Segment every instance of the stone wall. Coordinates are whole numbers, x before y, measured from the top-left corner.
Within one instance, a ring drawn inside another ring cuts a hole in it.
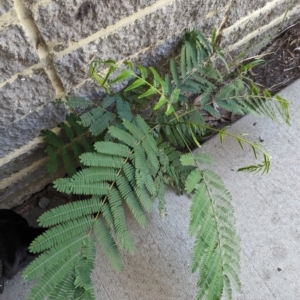
[[[43,152],[43,143],[39,136],[40,130],[45,128],[54,129],[57,124],[63,121],[66,113],[64,106],[58,104],[55,100],[67,94],[75,94],[95,99],[104,93],[88,77],[88,64],[94,58],[122,60],[127,59],[148,64],[154,64],[167,58],[182,36],[186,28],[197,28],[209,36],[213,27],[221,24],[229,0],[104,0],[100,1],[68,0],[1,0],[0,7],[0,192],[0,208],[13,206],[21,203],[33,193],[38,191],[51,181],[45,170],[44,166],[47,160]],[[266,36],[276,34],[280,25],[283,29],[299,19],[300,5],[299,0],[274,0],[269,2],[265,0],[240,0],[232,2],[230,14],[224,32],[223,45],[231,51],[243,48],[251,39],[251,45],[258,45],[253,52],[258,51],[262,46]]]

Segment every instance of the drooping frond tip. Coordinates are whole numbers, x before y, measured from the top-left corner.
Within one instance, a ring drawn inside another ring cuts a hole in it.
[[[189,230],[191,235],[195,237],[195,241],[193,249],[192,264],[191,266],[192,272],[198,271],[199,275],[197,299],[221,299],[222,294],[225,293],[228,299],[232,299],[232,286],[235,286],[239,291],[240,287],[239,273],[240,267],[239,250],[239,239],[235,230],[235,225],[231,200],[231,196],[225,187],[220,177],[219,177],[213,171],[196,169],[191,172],[186,181],[186,191],[192,195],[192,202],[190,210],[190,221]],[[181,158],[185,161],[187,159]]]

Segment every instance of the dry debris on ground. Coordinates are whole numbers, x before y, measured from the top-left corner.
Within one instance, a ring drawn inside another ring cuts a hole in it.
[[[266,62],[253,68],[251,77],[257,85],[262,88],[266,88],[273,94],[278,92],[300,77],[300,21],[285,29],[260,52]]]

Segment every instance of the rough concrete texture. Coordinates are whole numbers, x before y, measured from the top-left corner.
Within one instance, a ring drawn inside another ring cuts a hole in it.
[[[90,1],[80,0],[75,2],[71,0],[65,1],[54,1],[33,5],[29,3],[32,1],[25,1],[25,3],[31,11],[34,19],[43,37],[46,42],[55,45],[55,50],[60,51],[68,46],[71,41],[78,41],[110,25],[114,24],[121,19],[128,16],[141,9],[156,2],[155,0],[143,1],[138,0],[124,1]]]
[[[58,124],[64,121],[66,113],[65,107],[56,103],[50,102],[29,114],[25,117],[12,124],[8,127],[0,128],[0,158],[4,156],[10,152],[23,146],[27,143],[32,140],[40,134],[40,130],[48,128],[53,128]]]
[[[153,66],[163,74],[169,73],[170,69],[170,62],[169,57],[176,57],[179,49],[180,49],[181,43],[183,37],[183,33],[172,37],[166,40],[159,44],[155,48],[149,47],[146,51],[142,51],[137,55],[131,58],[131,61],[135,64],[141,64],[145,66]]]
[[[28,150],[24,153],[18,156],[14,159],[9,162],[8,163],[1,166],[0,178],[0,182],[6,178],[9,178],[11,174],[14,174],[23,169],[29,167],[35,163],[37,161],[42,159],[46,157],[46,154],[44,153],[45,147],[44,143],[39,143],[41,144],[35,144],[32,148]],[[0,192],[1,190],[1,183],[0,185]],[[1,199],[0,202],[1,204]]]
[[[49,79],[43,69],[34,69],[31,75],[19,75],[17,79],[11,83],[6,83],[0,90],[0,129],[11,126],[9,125],[26,116],[39,107],[46,104],[55,97],[55,92]]]
[[[48,184],[52,183],[54,179],[65,176],[64,170],[60,170],[55,177],[49,175],[44,165],[42,165],[33,171],[29,171],[27,176],[23,176],[21,180],[16,181],[9,185],[5,188],[0,191],[1,195],[0,200],[0,209],[5,208],[9,208],[17,206],[23,203],[27,200],[34,194],[38,191],[40,191],[45,188]]]
[[[176,5],[170,5],[163,8],[141,18],[126,26],[119,29],[104,37],[98,39],[71,52],[64,55],[54,55],[54,64],[66,90],[68,91],[70,87],[78,84],[88,77],[88,65],[92,58],[104,60],[111,58],[116,60],[120,60],[135,54],[144,49],[150,47],[154,49],[162,44],[162,41],[167,41],[167,49],[178,41],[179,36],[182,36],[185,28],[193,28],[197,19],[202,19],[205,6],[202,11],[198,9],[198,3],[191,1],[190,6],[183,2],[176,2]],[[213,28],[210,26],[213,19],[217,24],[221,19],[221,13],[218,18],[215,17],[203,22],[209,26],[202,30],[207,33],[207,28]],[[164,17],[168,14],[168,18]],[[180,18],[181,22],[177,22]]]
[[[95,84],[95,82],[91,79],[87,79],[87,80],[82,83],[83,84],[78,85],[70,90],[69,95],[72,96],[79,96],[93,101],[97,101],[102,100],[105,95],[105,90],[101,87]]]
[[[0,201],[0,208],[9,208],[14,207],[27,200],[29,196],[35,193],[36,186],[39,186],[41,190],[51,181],[47,180],[49,181],[42,180],[46,177],[50,177],[46,170],[44,166],[32,172],[30,172],[29,176],[22,178],[22,180],[15,182],[7,187],[1,190],[0,189],[2,198],[6,201]],[[37,184],[37,182],[42,182],[43,185]]]
[[[124,59],[130,55],[132,55],[136,52],[130,52],[133,46],[129,40],[131,40],[129,35],[127,41],[129,45],[122,41],[122,40],[118,33],[114,33],[106,38],[102,38],[78,49],[61,57],[54,57],[54,64],[65,88],[69,92],[72,88],[76,88],[76,86],[89,78],[88,66],[92,58],[103,60],[113,58],[111,59],[119,60]],[[158,63],[170,56],[172,52],[183,34],[179,36],[175,36],[153,48],[151,47],[144,52],[143,52],[130,59],[135,63],[142,63],[145,65],[150,65],[157,66]],[[122,51],[128,49],[127,55],[123,56]],[[129,31],[129,28],[122,30],[124,35],[126,31]],[[122,49],[123,45],[126,49]],[[149,45],[149,40],[146,44]],[[142,39],[139,43],[142,43]],[[140,50],[137,47],[136,50]]]
[[[127,17],[148,6],[158,1],[132,1],[128,3],[128,1],[106,1],[99,3],[92,1],[77,1],[75,6],[73,1],[69,0],[62,2],[58,2],[52,1],[40,4],[32,5],[28,5],[43,37],[48,44],[50,48],[57,52],[61,51],[71,44],[91,35],[98,31],[116,23],[120,20]],[[180,11],[180,18],[172,13],[160,12],[157,22],[161,17],[167,22],[175,16],[177,26],[171,26],[168,32],[177,32],[176,27],[182,28],[191,26],[183,24],[187,21],[191,21],[193,28],[196,20],[201,20],[201,29],[210,28],[219,24],[228,1],[206,1],[200,5],[198,1],[192,0],[186,1],[178,0],[172,2],[168,7],[172,6]],[[293,7],[299,1],[295,0],[290,1],[288,7],[286,1],[278,0],[274,4],[270,5],[270,9],[267,11],[247,20],[246,24],[241,24],[240,30],[247,34],[276,18],[284,13],[286,9]],[[264,6],[267,1],[241,1],[233,3],[227,26],[233,25],[239,19],[251,14],[255,10]],[[241,36],[241,32],[237,31],[231,39],[236,42]],[[159,28],[163,31],[163,26]]]
[[[299,133],[300,127],[300,105],[299,101],[300,81],[299,80],[281,92],[282,96],[288,99],[291,105],[292,127],[251,116],[247,116],[233,124],[229,131],[234,134],[249,133],[249,138],[256,142],[263,137],[263,144],[272,156],[272,164],[270,172],[264,175],[235,172],[240,167],[252,163],[254,159],[251,149],[243,151],[235,141],[227,137],[221,146],[218,135],[202,145],[201,151],[211,154],[215,160],[214,170],[221,176],[233,196],[237,230],[241,238],[241,270],[242,292],[234,295],[233,300],[300,300],[299,270],[300,266],[300,237],[299,230],[300,204],[299,200],[300,188],[298,181],[300,177],[299,154],[295,149],[299,149],[300,139]],[[124,253],[124,270],[116,276],[100,250],[97,255],[95,270],[93,274],[97,299],[106,300],[118,299],[133,300],[188,300],[195,299],[196,276],[189,273],[192,242],[187,233],[190,200],[184,196],[178,196],[169,190],[166,195],[167,205],[169,217],[161,220],[156,209],[149,216],[149,225],[143,231],[129,218],[129,225],[138,249],[133,257]],[[31,287],[31,283],[23,283],[20,273],[11,281],[7,282],[4,294],[0,295],[0,300],[23,300]]]
[[[280,18],[280,23],[278,24],[278,28],[273,28],[278,31],[286,28],[286,19],[285,12],[289,11],[298,4],[299,4],[299,0],[292,0],[287,4],[285,1],[279,0],[271,4],[269,3],[266,9],[258,13],[253,13],[246,18],[241,22],[239,22],[239,27],[236,27],[234,31],[230,31],[230,34],[226,35],[222,42],[224,46],[231,45],[237,42],[242,38],[252,33],[253,31],[261,28],[265,25],[269,24],[277,18]],[[231,19],[231,23],[234,24],[239,17],[239,13],[244,11],[244,6],[242,6],[246,4],[246,1],[240,1],[230,15]],[[247,1],[248,5],[250,5],[252,10],[252,1]],[[299,10],[298,14],[297,18],[299,18]],[[227,27],[229,27],[230,21],[229,23]]]
[[[26,35],[22,26],[17,24],[15,25],[10,25],[6,27],[0,27],[0,83],[11,77],[13,75],[39,62],[39,58],[37,54],[35,49]]]
[[[273,1],[265,0],[252,0],[251,2],[247,0],[240,0],[238,1],[234,0],[232,5],[235,9],[232,9],[228,19],[228,26],[229,26],[233,25],[236,21],[248,15],[263,7],[268,3],[270,3]],[[285,3],[281,0],[277,0],[277,7],[278,5],[282,5]],[[270,17],[268,16],[264,16],[268,18]]]
[[[228,46],[229,53],[231,57],[235,57],[239,56],[241,61],[250,57],[257,55],[258,52],[265,47],[282,31],[281,29],[282,27],[277,25],[263,32],[253,38],[249,36],[249,41],[245,44],[239,42],[232,46]],[[285,22],[284,29],[291,25],[299,21],[299,14],[297,13],[289,16]],[[224,40],[231,34],[226,33],[224,36]],[[300,5],[299,8],[299,13],[300,11]]]
[[[54,54],[54,64],[65,88],[67,92],[73,87],[88,78],[88,65],[92,59],[107,59],[111,58],[117,60],[124,59],[142,51],[143,55],[139,61],[145,64],[151,64],[155,65],[162,57],[166,58],[182,36],[185,28],[194,28],[198,20],[202,21],[201,25],[203,33],[209,36],[213,27],[221,22],[224,12],[205,17],[209,12],[213,4],[206,2],[199,11],[199,3],[191,0],[189,4],[184,1],[177,1],[147,15],[124,27],[118,29],[105,36],[102,36],[95,40],[71,52],[64,54]],[[258,14],[255,18],[251,19],[243,23],[234,31],[224,35],[223,46],[235,43],[242,37],[263,25],[268,24],[270,20]],[[286,7],[286,3],[281,3],[281,7],[272,7],[271,16],[276,17],[283,14]],[[268,34],[276,32],[280,28],[274,27]],[[291,23],[292,19],[288,22],[284,22],[284,27]],[[257,52],[262,46],[255,51]],[[167,14],[168,18],[164,18]]]
[[[282,32],[282,28],[286,28],[291,25],[296,23],[299,19],[299,13],[297,12],[291,15],[282,23],[279,22],[272,27],[264,31],[260,31],[259,35],[254,36],[247,36],[247,42],[246,44],[238,42],[232,46],[231,45],[227,48],[229,53],[231,57],[235,57],[239,56],[241,60],[257,55],[258,52],[272,41],[276,36]],[[223,38],[221,44],[221,45],[228,44],[227,40],[231,38],[231,31],[224,30]],[[298,8],[300,13],[300,5]]]
[[[8,12],[13,6],[13,0],[1,0],[0,7],[0,16],[3,15],[3,14]]]

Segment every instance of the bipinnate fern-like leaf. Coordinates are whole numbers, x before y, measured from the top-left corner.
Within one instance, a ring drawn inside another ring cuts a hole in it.
[[[70,273],[71,273],[80,257],[80,252],[69,253],[68,260],[62,260],[57,264],[52,265],[51,269],[40,278],[38,282],[31,290],[29,294],[26,299],[31,300],[41,300],[45,299],[55,286],[61,281]],[[56,300],[64,300],[58,298]]]
[[[66,98],[66,103],[68,107],[75,109],[86,109],[90,107],[94,106],[94,104],[92,101],[82,97],[76,96],[70,96]]]
[[[93,270],[96,251],[95,243],[94,238],[93,236],[90,236],[84,240],[84,245],[81,252],[81,257],[79,261],[75,266],[75,280],[74,282],[75,288],[80,289],[83,294],[87,293],[89,298],[91,295],[93,299],[95,298],[92,281],[91,278],[91,274]]]
[[[95,244],[92,236],[81,236],[77,239],[73,239],[69,240],[70,247],[68,248],[66,241],[63,245],[48,251],[39,258],[34,261],[25,272],[23,276],[31,278],[44,273],[41,277],[36,285],[31,291],[27,299],[45,299],[49,294],[49,299],[55,299],[60,300],[65,299],[66,295],[73,291],[73,294],[77,294],[76,299],[95,299],[92,282],[90,276],[94,266],[94,260],[96,252]],[[47,260],[51,260],[51,266],[46,264]],[[48,254],[51,252],[52,256]],[[68,287],[66,291],[64,289]]]
[[[117,246],[109,230],[105,225],[103,221],[99,219],[94,223],[94,227],[93,227],[95,235],[103,251],[107,257],[112,266],[115,271],[120,271],[122,267],[122,262],[120,254]]]
[[[213,162],[213,157],[205,153],[203,153],[199,151],[200,152],[194,153],[189,153],[181,155],[180,160],[182,164],[182,165],[186,166],[191,165],[195,165],[195,163],[197,163],[207,165],[211,165]]]
[[[50,174],[54,175],[57,172],[60,165],[63,165],[65,169],[70,176],[76,173],[76,167],[80,165],[78,158],[85,151],[90,151],[93,147],[93,140],[88,136],[87,132],[84,127],[79,124],[80,118],[75,116],[73,113],[67,116],[65,123],[60,124],[61,131],[57,134],[56,134],[50,130],[43,130],[42,135],[47,144],[45,152],[49,155],[49,160],[46,167]]]
[[[230,82],[223,85],[216,94],[213,99],[213,100],[219,107],[232,112],[239,115],[243,115],[249,113],[259,116],[268,117],[276,122],[281,116],[288,125],[290,119],[288,109],[288,102],[284,99],[279,96],[273,97],[271,95],[267,90],[261,92],[255,84],[251,82],[251,87],[249,87],[247,83],[241,79],[237,78]],[[209,113],[209,109],[207,110],[207,106],[204,107]]]
[[[69,203],[49,211],[39,218],[40,225],[50,228],[30,245],[30,251],[34,253],[43,252],[25,271],[24,278],[29,279],[41,277],[39,286],[49,279],[52,285],[62,296],[66,294],[61,292],[62,286],[69,285],[72,279],[77,299],[81,295],[93,298],[93,294],[90,275],[94,262],[94,243],[92,237],[94,235],[115,270],[120,270],[121,266],[120,248],[131,252],[135,251],[135,245],[127,227],[124,205],[127,205],[137,221],[143,228],[146,224],[145,212],[150,210],[161,186],[156,179],[162,177],[164,173],[159,172],[161,166],[163,153],[159,151],[153,130],[141,117],[137,115],[131,122],[125,119],[121,128],[114,126],[109,126],[110,141],[95,142],[93,152],[86,152],[80,155],[80,160],[82,168],[70,177],[57,179],[54,184],[58,191],[82,195],[89,195],[90,199]],[[50,260],[55,266],[68,258],[73,256],[74,262],[66,267],[67,272],[60,269],[57,282],[53,276],[57,273],[46,263]],[[38,293],[38,297],[53,296],[48,284],[43,292]],[[36,288],[32,293],[37,293]],[[80,253],[79,257],[76,253]]]
[[[253,82],[251,88],[251,92],[248,97],[246,97],[244,104],[249,113],[251,113],[260,116],[268,117],[274,121],[278,121],[280,117],[282,118],[288,125],[290,121],[290,117],[288,109],[289,105],[287,101],[278,95],[272,97],[269,92],[265,89],[262,93]]]
[[[112,124],[116,116],[116,115],[107,109],[116,102],[119,109],[118,113],[123,117],[127,117],[130,118],[130,109],[122,99],[118,93],[114,95],[107,95],[103,100],[100,106],[93,105],[96,106],[80,115],[80,124],[84,127],[88,129],[92,136],[98,136],[106,131],[109,125]],[[81,104],[78,99],[76,102],[77,106],[81,107],[85,103]],[[124,111],[126,108],[126,112]],[[121,105],[122,102],[122,107]]]
[[[101,107],[97,107],[81,115],[81,123],[84,127],[88,127],[89,130],[93,136],[95,136],[99,135],[106,130],[109,125],[114,119],[114,114],[108,111],[107,111]]]
[[[217,33],[213,35],[212,44],[197,30],[187,32],[181,49],[180,62],[170,59],[170,73],[163,76],[153,67],[135,66],[130,62],[125,62],[121,70],[117,62],[112,60],[92,62],[89,69],[90,75],[108,94],[99,105],[79,97],[68,97],[67,103],[79,116],[74,113],[68,116],[65,123],[59,125],[61,130],[59,134],[44,130],[43,135],[47,145],[46,152],[50,158],[46,168],[54,175],[62,164],[69,176],[55,180],[54,187],[61,192],[84,196],[84,200],[69,203],[46,212],[39,219],[40,225],[49,228],[30,245],[30,251],[42,254],[30,264],[23,274],[26,279],[41,278],[27,299],[67,299],[95,299],[91,276],[96,252],[95,241],[97,240],[102,250],[110,262],[114,270],[119,271],[122,266],[120,250],[124,249],[132,253],[136,247],[126,225],[125,205],[142,228],[147,225],[146,212],[150,211],[157,197],[161,214],[166,214],[164,195],[167,185],[175,186],[182,194],[184,190],[192,197],[189,232],[195,238],[191,268],[193,272],[199,272],[197,299],[219,300],[224,293],[231,300],[233,285],[239,290],[239,240],[235,231],[231,196],[218,176],[210,170],[202,170],[202,165],[212,164],[212,158],[203,152],[183,154],[179,149],[191,149],[199,145],[208,130],[219,132],[221,143],[226,135],[234,136],[221,129],[214,129],[207,125],[206,117],[209,113],[216,118],[222,117],[222,109],[241,115],[251,113],[277,120],[280,115],[289,124],[288,102],[280,96],[272,97],[268,91],[260,91],[255,84],[243,76],[232,76],[224,56],[217,48]],[[264,155],[264,162],[259,165],[250,165],[239,170],[268,172],[270,162],[269,157],[264,150],[254,143],[247,142],[242,136],[234,137],[242,148],[244,144],[250,145],[256,158],[258,151]],[[153,112],[147,124],[136,112],[146,103],[153,103]],[[220,57],[227,68],[227,75],[215,68],[212,59],[214,54]],[[111,84],[124,82],[128,85],[121,92],[111,93]],[[98,66],[108,68],[107,74],[98,74]],[[118,75],[111,79],[116,70]]]
[[[93,214],[98,212],[102,209],[103,203],[99,197],[94,197],[87,200],[80,200],[61,205],[50,210],[41,215],[38,220],[40,226],[44,227],[48,227],[52,226],[68,221],[76,219],[85,215]]]
[[[52,266],[46,262],[50,261],[54,264],[58,263],[62,260],[67,259],[70,253],[77,252],[79,251],[86,237],[84,234],[82,234],[75,237],[73,235],[72,239],[67,239],[63,242],[48,250],[38,256],[26,269],[23,274],[24,279],[34,279],[40,276]]]
[[[192,202],[190,210],[190,219],[189,230],[191,235],[195,237],[195,243],[193,249],[192,264],[191,266],[192,272],[198,271],[199,275],[197,299],[207,299],[209,300],[220,299],[223,293],[227,294],[228,299],[232,299],[232,285],[238,290],[240,289],[239,272],[239,239],[235,231],[235,225],[231,200],[231,196],[225,187],[220,177],[210,170],[204,170],[196,169],[191,172],[186,181],[186,191],[192,195]],[[187,164],[189,159],[182,157],[182,160]]]
[[[74,294],[74,284],[75,277],[73,273],[69,273],[69,275],[68,275],[63,279],[54,287],[50,293],[48,298],[49,300],[66,299],[72,299],[72,297]]]
[[[77,235],[92,227],[95,221],[92,216],[87,215],[79,218],[75,220],[71,220],[60,224],[48,230],[37,238],[32,242],[29,249],[33,253],[38,253],[48,249],[54,247],[58,244],[62,243],[68,239],[72,238],[72,237]]]

